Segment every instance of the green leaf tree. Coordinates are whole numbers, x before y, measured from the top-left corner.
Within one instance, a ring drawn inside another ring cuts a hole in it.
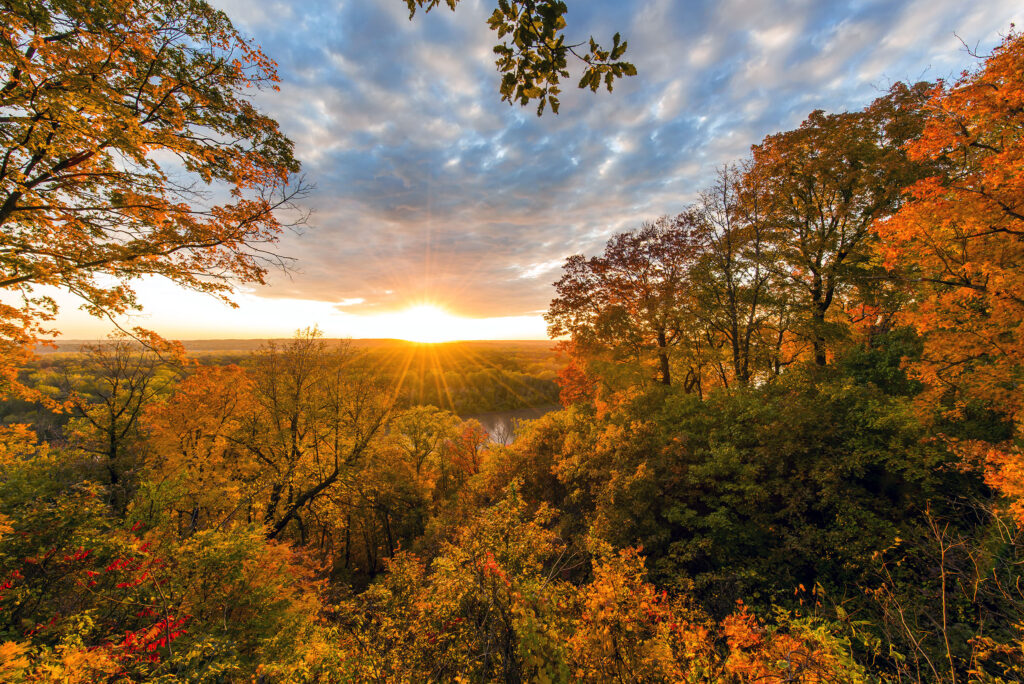
[[[591,37],[586,43],[566,44],[565,39],[567,4],[558,0],[499,0],[498,5],[488,20],[488,24],[501,41],[494,48],[497,69],[502,75],[499,91],[503,101],[524,106],[536,102],[539,117],[548,105],[555,114],[559,112],[562,79],[570,77],[568,66],[570,56],[576,58],[584,67],[578,86],[596,92],[602,85],[611,92],[616,79],[637,75],[636,66],[621,59],[627,50],[627,42],[617,33],[613,36],[611,49],[605,49]],[[405,0],[412,19],[418,9],[428,12],[440,5],[443,0]],[[454,11],[460,0],[444,0],[445,4]]]

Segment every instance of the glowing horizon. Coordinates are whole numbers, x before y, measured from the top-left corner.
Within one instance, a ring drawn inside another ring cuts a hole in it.
[[[421,299],[408,302],[403,308],[377,313],[353,313],[346,311],[348,302],[344,297],[335,302],[303,299],[265,298],[250,292],[240,292],[232,298],[238,306],[233,308],[212,297],[184,290],[166,281],[149,278],[136,285],[142,310],[139,314],[123,317],[118,321],[124,328],[138,326],[150,329],[166,338],[184,340],[289,338],[299,329],[316,326],[329,338],[378,339],[397,339],[423,343],[484,340],[547,340],[546,326],[540,313],[514,316],[476,317],[457,315],[441,304]],[[59,303],[60,311],[54,326],[60,333],[58,339],[102,339],[115,329],[109,321],[93,317],[80,310],[81,301],[68,294],[51,290],[47,292]]]
[[[383,322],[385,326],[395,326],[394,334],[387,337],[420,343],[435,343],[448,342],[466,339],[472,319],[456,316],[433,304],[424,303],[397,312],[388,314],[380,314],[376,317]]]

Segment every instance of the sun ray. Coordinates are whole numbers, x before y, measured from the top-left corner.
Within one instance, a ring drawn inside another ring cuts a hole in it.
[[[449,410],[455,411],[455,406],[444,371],[444,366],[441,360],[439,351],[448,351],[447,347],[432,346],[427,350],[435,364],[436,372],[436,377],[435,384],[437,387],[439,397],[442,396],[442,388],[443,390],[443,395],[447,401]]]
[[[407,348],[399,375],[395,380],[392,400],[392,404],[397,403],[410,368],[414,358],[414,354],[412,348]],[[392,356],[399,359],[403,356],[396,351]],[[388,358],[385,355],[385,360]]]
[[[477,364],[481,368],[488,368],[496,370],[500,373],[503,369],[498,365],[489,363],[481,357],[474,355],[474,353],[468,349],[461,350],[466,357]],[[509,391],[516,399],[527,404],[527,398],[522,395],[517,389],[510,384],[502,380],[500,375],[494,378],[498,385]]]

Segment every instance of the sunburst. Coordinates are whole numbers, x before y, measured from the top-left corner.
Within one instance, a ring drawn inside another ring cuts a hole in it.
[[[466,319],[452,314],[435,305],[422,303],[391,315],[391,322],[394,326],[394,337],[420,343],[435,343],[455,341],[471,336],[467,329],[470,322]]]

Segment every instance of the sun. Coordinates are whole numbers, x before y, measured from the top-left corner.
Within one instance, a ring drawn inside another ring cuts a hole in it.
[[[544,324],[542,319],[535,314],[529,315],[481,318],[476,318],[457,315],[435,303],[420,301],[401,310],[365,316],[360,320],[362,327],[361,337],[398,339],[427,344],[476,340],[544,339]],[[522,334],[524,330],[537,331],[527,337]]]
[[[465,319],[453,315],[434,305],[428,304],[414,306],[394,314],[395,333],[394,337],[420,343],[434,343],[454,341],[465,338]]]

